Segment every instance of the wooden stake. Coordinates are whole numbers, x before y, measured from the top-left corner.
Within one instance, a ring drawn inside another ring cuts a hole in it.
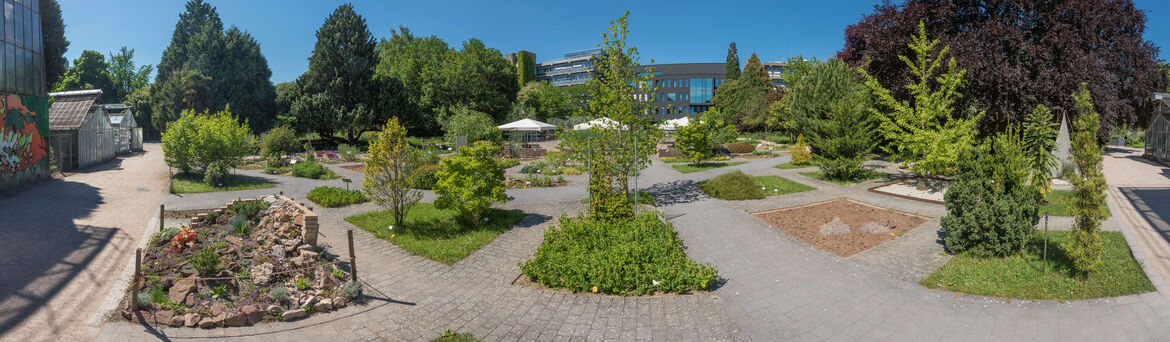
[[[158,225],[160,233],[164,228],[164,219],[165,205],[161,204],[160,203],[159,218],[159,223]]]
[[[351,280],[357,282],[357,272],[355,258],[353,239],[353,230],[349,229],[347,232],[348,245],[349,255],[349,259],[351,271]]]
[[[127,309],[133,312],[138,310],[137,304],[138,302],[139,284],[139,280],[141,276],[141,264],[142,248],[137,248],[136,253],[134,275],[132,281],[132,287],[131,297]]]

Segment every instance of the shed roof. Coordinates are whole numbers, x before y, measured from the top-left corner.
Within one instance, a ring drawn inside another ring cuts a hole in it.
[[[76,129],[82,124],[86,115],[94,110],[94,104],[100,104],[102,92],[100,89],[73,91],[50,93],[49,95],[54,98],[54,102],[49,111],[49,117],[50,129]]]

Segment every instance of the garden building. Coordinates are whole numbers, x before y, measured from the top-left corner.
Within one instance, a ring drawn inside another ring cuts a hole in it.
[[[525,143],[544,140],[551,138],[551,133],[558,128],[554,125],[526,118],[502,125],[497,127],[500,131],[509,132],[515,139]]]
[[[123,154],[132,151],[142,149],[142,129],[136,122],[130,108],[125,104],[105,104],[103,107],[111,125],[116,129],[116,153]]]
[[[117,129],[111,123],[101,102],[102,90],[95,89],[52,93],[48,94],[55,100],[49,111],[49,124],[52,147],[61,170],[65,170],[88,167],[114,158],[116,153],[117,140]]]
[[[1166,93],[1155,93],[1153,97],[1154,102],[1152,120],[1146,133],[1145,140],[1145,149],[1144,153],[1145,157],[1163,164],[1170,165],[1170,121],[1168,121],[1170,114],[1170,94]]]
[[[0,47],[6,48],[7,54],[2,60],[4,67],[0,68],[0,104],[4,110],[0,124],[0,191],[48,177],[50,173],[50,159],[47,139],[49,135],[47,86],[45,79],[45,59],[42,53],[42,41],[41,31],[40,18],[38,2],[5,0],[5,14],[0,17],[0,31],[8,34],[0,34]]]

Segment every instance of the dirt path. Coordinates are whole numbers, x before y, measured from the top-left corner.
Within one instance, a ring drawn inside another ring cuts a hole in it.
[[[155,214],[168,177],[159,144],[144,144],[145,151],[129,155],[69,175],[63,179],[46,182],[0,196],[0,230],[4,234],[0,242],[0,318],[0,340],[9,341],[90,340],[98,334],[101,324],[97,310],[121,274],[151,217]]]

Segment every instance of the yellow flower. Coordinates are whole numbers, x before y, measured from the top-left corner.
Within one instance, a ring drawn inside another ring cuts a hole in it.
[[[394,238],[395,236],[395,234],[391,234],[390,238]]]
[[[599,292],[598,291],[598,287],[597,286],[593,286],[592,288],[592,292],[595,293]]]
[[[895,234],[894,233],[890,233],[890,236],[895,236]]]

